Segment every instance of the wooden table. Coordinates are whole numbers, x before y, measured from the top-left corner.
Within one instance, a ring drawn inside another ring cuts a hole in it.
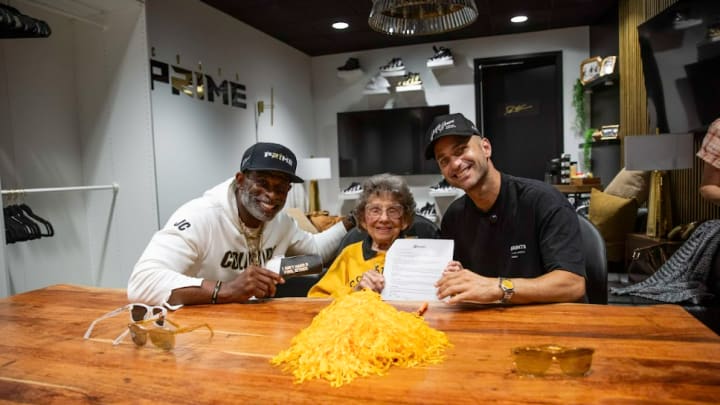
[[[89,341],[81,338],[91,320],[126,303],[125,291],[74,286],[59,285],[14,296],[0,301],[0,402],[51,403],[278,403],[477,403],[717,403],[720,393],[720,338],[677,306],[623,307],[576,304],[473,308],[432,304],[424,317],[431,326],[446,332],[454,347],[447,352],[447,359],[439,365],[410,369],[392,368],[386,376],[362,378],[335,389],[322,379],[294,385],[292,377],[268,363],[270,358],[290,345],[290,341],[329,301],[294,298],[278,299],[259,303],[188,307],[171,314],[169,318],[185,326],[207,321],[216,331],[212,341],[202,329],[178,336],[176,349],[167,353],[150,345],[138,349],[128,339],[117,347],[110,343],[127,325],[127,314],[101,322]],[[591,375],[577,378],[563,376],[555,363],[547,377],[524,377],[512,372],[511,347],[547,343],[596,348]],[[400,309],[414,309],[416,304],[397,304]]]

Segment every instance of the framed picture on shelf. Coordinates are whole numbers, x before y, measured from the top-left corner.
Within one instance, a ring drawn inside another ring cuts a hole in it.
[[[601,76],[601,68],[602,58],[598,56],[587,59],[581,62],[580,69],[580,79],[583,85],[585,85]]]
[[[617,56],[608,56],[603,59],[602,58],[601,66],[601,70],[600,75],[603,76],[612,74],[615,72],[616,60]]]
[[[595,130],[592,134],[592,137],[594,141],[598,141],[602,139],[602,131],[598,129],[599,130]]]
[[[613,139],[617,139],[619,131],[619,125],[615,124],[617,125],[608,125],[602,126],[600,130],[602,134],[601,139],[604,140]]]

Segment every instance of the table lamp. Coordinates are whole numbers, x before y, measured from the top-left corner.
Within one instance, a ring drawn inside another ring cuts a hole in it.
[[[664,171],[693,168],[693,134],[660,134],[658,135],[624,136],[625,167],[629,170],[636,170],[651,171],[650,191],[648,201],[648,214],[646,234],[651,237],[664,237],[672,225],[671,201],[669,191],[668,179]]]
[[[320,210],[320,204],[318,186],[318,180],[331,178],[331,162],[330,158],[310,158],[298,159],[297,175],[305,180],[307,180],[309,185],[308,191],[309,203],[309,212],[312,213]]]

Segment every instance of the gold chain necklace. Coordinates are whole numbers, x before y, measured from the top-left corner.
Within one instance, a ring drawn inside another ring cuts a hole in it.
[[[261,266],[260,253],[260,244],[264,227],[264,222],[257,228],[252,229],[246,226],[240,217],[239,220],[240,230],[244,237],[245,237],[248,248],[249,263],[256,266]]]
[[[241,232],[245,238],[248,249],[248,253],[249,263],[256,266],[261,266],[260,244],[264,228],[265,222],[261,222],[258,228],[249,228],[243,221],[238,208],[238,218]],[[235,192],[236,200],[239,201],[238,193],[242,191],[236,186]]]

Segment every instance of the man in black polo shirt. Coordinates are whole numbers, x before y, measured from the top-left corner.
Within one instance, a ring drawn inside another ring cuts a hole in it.
[[[466,194],[451,204],[442,218],[441,237],[455,240],[454,260],[448,264],[440,280],[436,283],[439,299],[449,298],[450,303],[466,301],[489,303],[573,302],[582,300],[585,293],[585,264],[577,215],[565,197],[551,186],[540,181],[512,176],[499,172],[491,161],[492,150],[489,140],[481,135],[473,123],[460,114],[450,114],[436,117],[428,131],[427,159],[435,158],[444,177],[450,185],[463,189]]]

